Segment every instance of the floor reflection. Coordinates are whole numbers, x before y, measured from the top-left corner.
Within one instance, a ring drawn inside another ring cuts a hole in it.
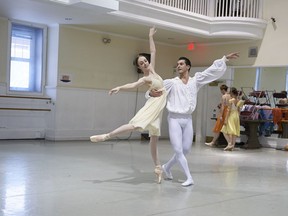
[[[29,176],[25,168],[26,160],[20,156],[19,157],[15,156],[5,158],[5,160],[1,160],[1,172],[2,170],[1,179],[1,190],[3,194],[2,199],[2,204],[1,208],[3,213],[3,216],[8,215],[21,215],[21,213],[25,212],[26,185],[26,180]]]

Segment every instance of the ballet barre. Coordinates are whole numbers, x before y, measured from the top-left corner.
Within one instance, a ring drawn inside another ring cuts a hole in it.
[[[51,101],[51,98],[43,97],[26,96],[21,96],[7,95],[0,95],[0,98],[10,98],[25,99],[31,99],[40,100],[44,100]]]
[[[0,107],[0,110],[15,111],[40,111],[48,112],[52,110],[48,108],[41,108],[37,107],[37,108],[24,107],[18,106],[16,107],[5,104],[3,107]],[[46,106],[51,103],[51,98],[43,97],[25,96],[6,95],[0,95],[0,99],[2,98],[3,100],[8,99],[8,100],[11,99],[13,100],[16,99],[22,100],[20,99],[27,100],[25,99],[36,100],[42,100],[47,101],[45,105]],[[35,105],[37,105],[36,103]],[[23,106],[23,103],[22,105]]]
[[[13,111],[11,110],[16,111],[14,110],[23,111],[51,111],[51,109],[47,109],[35,108],[13,108],[9,107],[1,108],[0,106],[0,110],[9,110]]]

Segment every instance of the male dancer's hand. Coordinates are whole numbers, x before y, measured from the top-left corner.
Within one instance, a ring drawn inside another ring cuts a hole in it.
[[[239,57],[239,52],[233,52],[235,53],[231,53],[227,55],[226,54],[226,58],[229,60],[231,59],[235,59]]]
[[[154,97],[159,97],[163,94],[162,90],[160,90],[152,89],[149,94],[149,96]]]

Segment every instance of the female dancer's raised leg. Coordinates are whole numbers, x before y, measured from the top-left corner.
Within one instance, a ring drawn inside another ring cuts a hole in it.
[[[105,141],[111,138],[123,133],[127,133],[132,131],[136,129],[133,125],[129,124],[124,124],[126,125],[123,125],[119,127],[111,132],[106,134],[96,135],[90,137],[91,142],[100,142]]]

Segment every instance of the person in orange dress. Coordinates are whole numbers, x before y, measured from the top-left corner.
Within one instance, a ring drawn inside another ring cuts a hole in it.
[[[207,143],[204,143],[208,146],[215,146],[216,144],[216,142],[221,132],[221,130],[224,124],[224,121],[227,115],[227,111],[229,100],[231,99],[230,95],[228,91],[228,86],[224,84],[220,86],[220,91],[222,95],[221,100],[219,105],[220,107],[219,111],[215,125],[213,129],[214,134],[213,139],[211,142]]]

